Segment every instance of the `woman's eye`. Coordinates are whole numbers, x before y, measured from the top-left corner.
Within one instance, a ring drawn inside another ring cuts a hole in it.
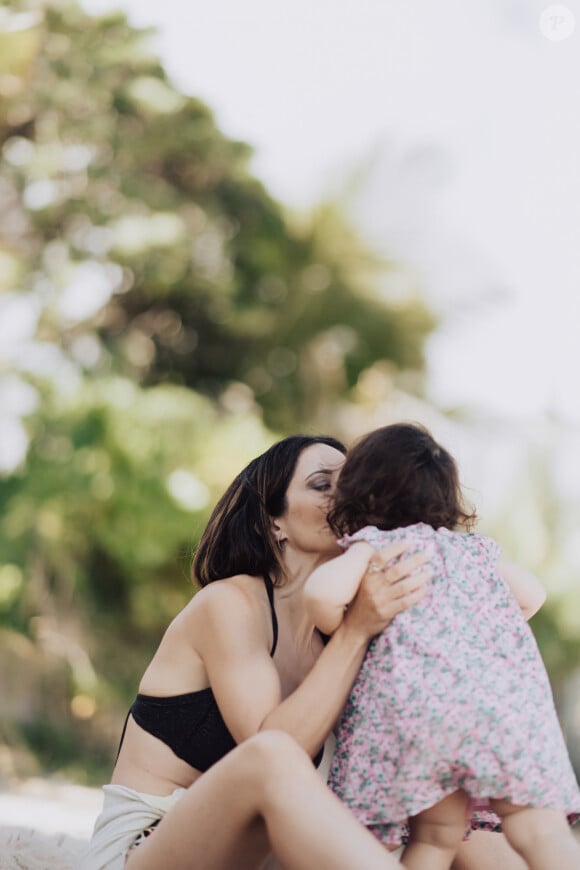
[[[314,484],[314,489],[318,491],[327,491],[331,489],[331,484],[327,482],[324,482],[320,483]]]

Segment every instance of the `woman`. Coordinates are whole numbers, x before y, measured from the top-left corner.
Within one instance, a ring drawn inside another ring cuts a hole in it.
[[[193,572],[203,588],[172,622],[141,682],[139,694],[127,722],[111,784],[105,787],[105,802],[84,867],[137,870],[167,866],[174,868],[257,868],[272,849],[285,868],[368,868],[393,866],[393,859],[337,802],[316,775],[308,757],[317,755],[341,710],[371,638],[383,629],[396,613],[421,599],[428,576],[423,556],[413,556],[383,574],[367,574],[340,630],[326,644],[305,617],[301,588],[313,569],[338,551],[326,521],[328,502],[346,450],[335,439],[292,436],[273,446],[238,475],[215,508],[196,554]],[[404,552],[398,544],[385,558]]]
[[[301,598],[302,585],[315,566],[336,553],[336,543],[326,523],[329,496],[344,456],[344,447],[333,439],[295,436],[276,444],[239,474],[215,508],[197,552],[193,570],[203,588],[172,622],[143,678],[126,726],[110,786],[105,786],[105,802],[84,867],[112,870],[162,867],[257,868],[272,849],[286,868],[329,866],[337,868],[393,866],[394,860],[358,825],[317,776],[309,758],[320,750],[346,699],[370,638],[380,631],[398,611],[422,598],[426,573],[406,576],[426,560],[415,557],[389,574],[390,585],[370,574],[343,627],[324,648],[323,639],[305,622]]]

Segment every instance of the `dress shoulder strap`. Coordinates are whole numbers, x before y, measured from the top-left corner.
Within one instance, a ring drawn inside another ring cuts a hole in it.
[[[265,584],[271,611],[273,635],[273,644],[270,652],[270,656],[273,656],[276,649],[278,638],[278,623],[274,605],[274,585],[269,575],[265,574],[263,579]]]

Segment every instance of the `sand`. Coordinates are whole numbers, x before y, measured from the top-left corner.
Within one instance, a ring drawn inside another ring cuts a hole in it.
[[[101,791],[59,781],[32,779],[0,788],[0,870],[74,870],[78,865],[79,858],[86,846],[102,802]]]

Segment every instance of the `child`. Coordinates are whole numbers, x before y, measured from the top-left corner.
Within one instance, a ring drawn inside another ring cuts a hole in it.
[[[484,797],[501,819],[504,833],[532,870],[579,870],[580,850],[567,824],[580,814],[580,795],[555,712],[549,682],[532,633],[525,621],[543,604],[544,593],[534,575],[499,558],[499,548],[490,538],[466,532],[476,517],[463,507],[455,462],[422,426],[398,423],[369,433],[349,452],[338,481],[330,523],[347,551],[316,569],[304,587],[309,611],[319,629],[328,635],[336,630],[366,571],[379,572],[388,562],[390,545],[405,538],[411,548],[429,549],[435,574],[425,600],[397,616],[390,626],[372,641],[340,721],[329,783],[333,789],[386,845],[399,845],[407,821],[411,838],[403,854],[402,865],[415,870],[447,870],[465,832],[467,806]]]

